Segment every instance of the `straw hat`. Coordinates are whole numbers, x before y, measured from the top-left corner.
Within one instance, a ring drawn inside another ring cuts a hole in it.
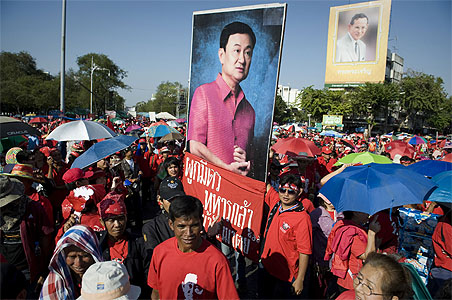
[[[24,178],[32,180],[36,182],[43,183],[44,181],[33,176],[33,169],[32,165],[26,164],[15,164],[11,172],[12,173],[4,173],[4,175],[19,178]]]

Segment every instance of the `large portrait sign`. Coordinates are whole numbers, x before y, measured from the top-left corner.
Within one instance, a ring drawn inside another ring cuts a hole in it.
[[[189,91],[189,107],[187,137],[187,148],[189,152],[224,169],[258,180],[265,181],[275,99],[278,79],[286,11],[286,4],[267,4],[263,5],[195,12],[194,11]]]
[[[202,201],[204,208],[204,227],[207,228],[212,225],[216,217],[220,217],[223,221],[223,228],[221,233],[218,237],[220,241],[232,247],[254,261],[258,260],[260,236],[260,228],[262,219],[263,203],[263,198],[266,188],[265,183],[222,169],[187,152],[184,158],[184,166],[183,183],[185,192],[189,195],[195,195]]]
[[[342,87],[362,85],[366,82],[383,82],[385,77],[386,59],[391,4],[391,0],[383,0],[379,1],[366,2],[330,8],[330,13],[328,39],[325,81],[325,86],[330,87]]]
[[[260,235],[267,170],[268,154],[279,71],[286,12],[286,4],[268,4],[263,5],[197,12],[193,13],[193,27],[189,93],[189,109],[187,135],[187,152],[184,161],[184,171],[183,182],[186,193],[200,199],[204,206],[204,220],[206,228],[212,223],[215,217],[221,217],[223,224],[223,231],[217,238],[256,262],[258,258]]]

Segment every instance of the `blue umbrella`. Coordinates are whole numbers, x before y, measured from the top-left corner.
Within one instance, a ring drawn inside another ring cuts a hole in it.
[[[361,166],[354,166],[346,168],[343,172],[333,177],[324,185],[320,191],[327,198],[332,202],[337,211],[358,211],[367,213],[371,215],[385,209],[408,204],[421,204],[435,186],[434,182],[419,174],[414,172],[399,164],[380,164],[373,163]]]
[[[147,135],[151,137],[162,137],[172,132],[176,133],[180,133],[177,130],[169,126],[165,125],[161,124],[163,125],[151,126],[150,126],[148,130]],[[146,133],[144,133],[140,136],[142,137],[146,136]]]
[[[119,135],[115,137],[107,140],[105,140],[100,142],[93,145],[85,152],[79,157],[75,159],[71,167],[72,168],[78,168],[82,169],[114,153],[122,150],[130,146],[130,145],[139,138],[133,136]]]
[[[425,176],[432,177],[442,172],[452,170],[452,163],[446,161],[430,160],[423,160],[407,166],[409,169]]]
[[[440,202],[445,203],[452,203],[452,171],[447,171],[440,173],[433,177],[432,180],[434,183],[438,185],[438,188],[434,190],[428,199],[430,201]]]

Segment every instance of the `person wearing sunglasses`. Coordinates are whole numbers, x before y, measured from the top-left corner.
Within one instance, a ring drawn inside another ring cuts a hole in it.
[[[411,276],[408,270],[389,255],[374,252],[369,254],[364,265],[358,273],[354,274],[353,285],[353,290],[348,290],[342,293],[336,300],[357,299],[363,300],[380,299],[388,299],[392,300],[409,299],[413,292],[411,286]]]
[[[302,183],[299,177],[292,174],[287,174],[281,178],[278,192],[269,185],[268,186],[265,201],[270,210],[261,245],[261,261],[259,273],[259,298],[291,298],[305,294],[304,280],[308,264],[309,256],[312,252],[312,227],[310,217],[304,208],[300,198],[302,191]]]

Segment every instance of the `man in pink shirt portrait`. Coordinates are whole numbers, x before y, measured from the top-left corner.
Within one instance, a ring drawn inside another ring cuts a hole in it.
[[[199,86],[195,91],[191,101],[187,137],[190,153],[226,169],[246,176],[250,171],[252,159],[252,144],[254,136],[255,116],[255,111],[246,98],[240,84],[248,75],[256,40],[254,32],[248,25],[241,22],[233,22],[224,27],[220,36],[220,46],[218,54],[222,69],[215,81]]]

